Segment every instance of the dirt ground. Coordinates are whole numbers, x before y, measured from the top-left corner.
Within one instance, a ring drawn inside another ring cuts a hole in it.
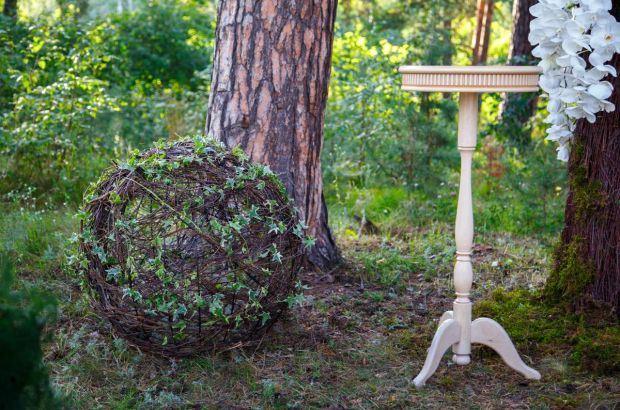
[[[372,274],[358,259],[357,252],[373,252],[378,243],[370,241],[345,244],[347,263],[336,271],[325,274],[304,274],[306,304],[292,312],[254,345],[217,354],[181,360],[157,358],[143,354],[113,335],[109,324],[97,317],[74,285],[66,285],[67,302],[54,337],[48,346],[46,359],[52,370],[53,383],[79,408],[315,409],[620,409],[620,376],[595,376],[575,370],[563,348],[547,348],[542,352],[524,348],[523,359],[542,373],[542,381],[528,381],[502,363],[498,356],[486,348],[474,347],[471,365],[455,366],[447,353],[438,370],[423,389],[416,389],[410,382],[421,368],[441,313],[450,309],[453,298],[449,271],[432,276],[411,272],[399,290],[368,281]],[[473,290],[474,301],[484,299],[494,287],[539,286],[544,279],[546,262],[525,239],[517,255],[508,254],[501,238],[490,238],[489,243],[476,247],[476,264],[479,268]],[[518,256],[518,262],[511,263],[509,270],[497,268],[508,258]],[[381,243],[382,247],[400,245]]]

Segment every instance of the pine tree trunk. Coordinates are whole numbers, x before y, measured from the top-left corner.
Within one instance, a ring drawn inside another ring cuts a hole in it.
[[[487,59],[490,37],[491,26],[493,14],[494,0],[478,0],[477,4],[476,19],[476,28],[473,39],[473,44],[472,65],[477,65],[484,64]]]
[[[616,111],[609,113],[598,113],[596,123],[591,124],[585,120],[579,120],[575,133],[575,140],[568,165],[570,189],[565,210],[565,226],[562,236],[561,243],[556,252],[556,265],[545,287],[545,296],[553,302],[567,304],[573,308],[581,308],[585,302],[592,301],[610,306],[619,314],[620,294],[620,78],[608,77],[614,88],[610,101],[616,105]],[[620,1],[613,1],[612,13],[617,20],[620,16]],[[616,69],[620,69],[620,55],[616,54],[611,63]]]
[[[6,17],[16,18],[17,14],[17,0],[6,0],[4,1],[3,10],[3,15],[8,16]]]
[[[504,101],[500,109],[500,114],[504,128],[510,140],[518,146],[527,146],[531,141],[531,130],[526,127],[529,120],[536,110],[537,98],[538,93],[507,93]],[[529,8],[538,2],[538,0],[514,0],[513,9],[513,28],[512,39],[509,51],[509,64],[514,65],[535,65],[537,61],[531,54],[533,48],[528,39],[530,23],[534,17],[529,13]]]
[[[531,62],[533,58],[531,54],[533,48],[528,39],[530,30],[529,26],[533,18],[528,9],[538,2],[538,0],[515,0],[513,6],[512,17],[513,21],[512,36],[512,40],[509,51],[509,58],[511,61],[517,59],[524,59]],[[526,61],[518,65],[523,65],[528,64]]]
[[[324,114],[327,98],[337,0],[314,1],[310,0],[219,0],[215,53],[206,129],[206,133],[222,140],[228,147],[241,146],[252,160],[268,164],[283,182],[309,227],[309,233],[315,237],[316,245],[309,254],[309,260],[316,267],[327,271],[340,261],[340,256],[328,225],[327,211],[324,199],[320,163],[323,136]]]

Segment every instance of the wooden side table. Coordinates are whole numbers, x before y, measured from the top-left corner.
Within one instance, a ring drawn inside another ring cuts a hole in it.
[[[526,365],[521,358],[505,330],[494,320],[487,318],[479,318],[471,322],[472,303],[469,297],[473,278],[473,273],[471,260],[474,230],[471,183],[471,166],[477,138],[478,104],[478,94],[485,92],[529,92],[538,90],[538,78],[540,69],[536,67],[514,66],[403,66],[399,70],[402,75],[402,89],[409,91],[438,92],[459,92],[458,148],[461,158],[460,184],[455,228],[456,252],[456,262],[454,270],[454,284],[456,295],[452,311],[448,311],[443,314],[427,355],[423,368],[413,381],[416,387],[421,387],[436,370],[442,357],[449,347],[452,346],[453,361],[460,365],[468,365],[471,359],[471,343],[477,343],[487,345],[497,352],[506,364],[529,379],[540,379],[540,373]]]

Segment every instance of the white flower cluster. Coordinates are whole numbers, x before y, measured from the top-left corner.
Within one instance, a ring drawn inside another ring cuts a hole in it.
[[[541,59],[539,65],[544,70],[540,80],[540,86],[548,95],[548,105],[549,117],[545,120],[552,125],[548,130],[548,139],[559,142],[558,158],[566,161],[569,155],[570,144],[577,119],[585,118],[592,123],[596,121],[596,113],[603,111],[612,112],[615,108],[613,104],[607,100],[613,89],[611,83],[602,79],[609,74],[617,76],[615,67],[607,64],[615,53],[620,51],[620,25],[609,12],[612,5],[611,0],[542,0],[529,9],[534,18],[530,25],[529,42],[536,46],[531,54]],[[588,53],[589,66],[583,57]]]

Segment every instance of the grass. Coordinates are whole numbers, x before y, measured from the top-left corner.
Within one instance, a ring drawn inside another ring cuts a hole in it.
[[[38,277],[42,274],[47,276],[59,270],[64,261],[64,251],[71,235],[78,228],[72,211],[53,209],[39,209],[32,204],[24,206],[4,205],[0,207],[3,216],[0,220],[0,252],[10,255],[20,266],[21,273],[31,273]]]
[[[453,291],[451,281],[454,248],[450,221],[436,221],[417,229],[407,224],[398,235],[381,225],[381,235],[367,235],[351,222],[332,218],[346,264],[328,275],[305,274],[307,304],[294,310],[269,333],[256,348],[178,360],[163,359],[144,354],[114,335],[108,322],[97,316],[79,286],[79,279],[63,269],[63,256],[77,227],[73,211],[6,208],[0,226],[0,244],[16,258],[22,283],[51,289],[60,302],[60,314],[45,348],[45,358],[55,388],[72,408],[129,409],[181,408],[272,409],[342,408],[379,409],[425,408],[431,409],[470,408],[475,409],[516,408],[613,408],[620,400],[620,376],[617,368],[606,366],[619,342],[618,323],[605,319],[589,326],[579,317],[543,307],[536,298],[536,291],[545,281],[551,250],[549,238],[484,231],[475,238],[475,281],[472,291],[477,313],[497,318],[508,328],[525,359],[544,375],[540,382],[527,381],[505,367],[497,356],[481,347],[474,347],[472,364],[463,368],[452,364],[448,354],[424,390],[417,390],[409,383],[421,367],[441,312],[450,308]]]

